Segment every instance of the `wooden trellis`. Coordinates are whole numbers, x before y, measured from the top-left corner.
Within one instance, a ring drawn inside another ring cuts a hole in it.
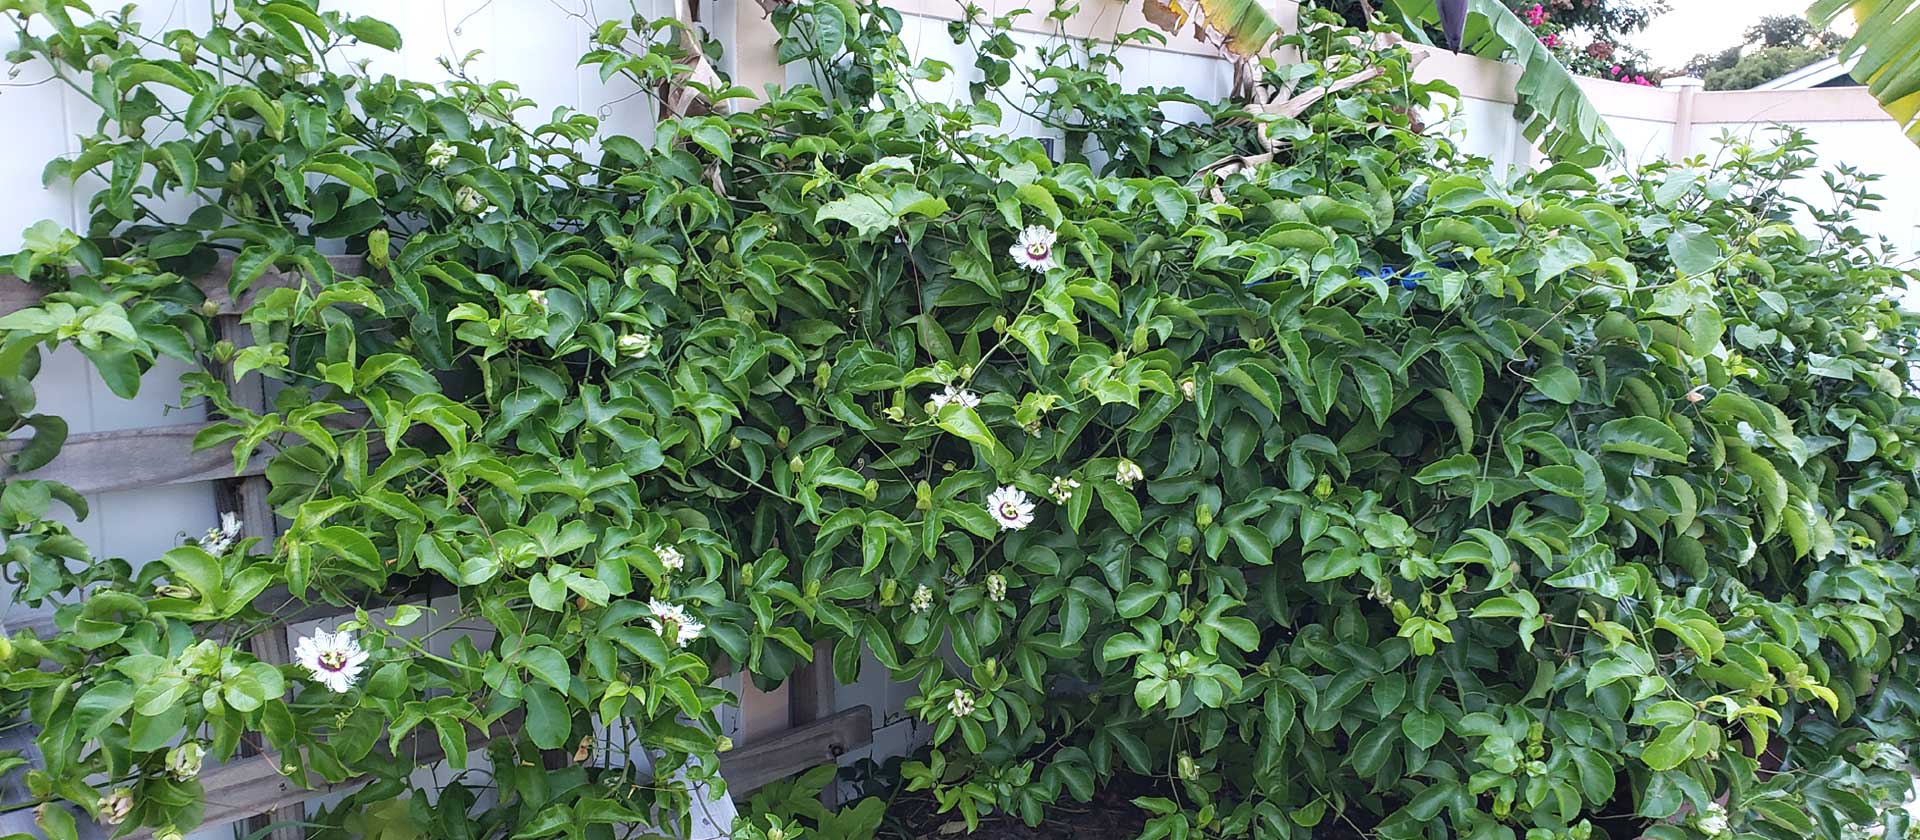
[[[30,473],[15,474],[7,457],[0,461],[0,478],[24,477],[59,482],[84,495],[190,483],[207,483],[219,510],[239,515],[243,537],[260,537],[270,546],[280,533],[278,521],[268,504],[264,469],[273,452],[264,448],[236,470],[230,453],[220,448],[195,452],[192,443],[209,422],[70,435],[56,458]],[[864,706],[833,712],[835,691],[830,668],[821,654],[790,681],[789,730],[752,741],[721,756],[721,772],[736,797],[790,775],[827,762],[872,743],[871,710]],[[301,785],[283,775],[277,755],[252,751],[202,774],[206,826],[248,819],[250,831],[276,824],[270,840],[300,840],[306,800],[356,787],[366,780]],[[297,272],[272,270],[259,277],[237,301],[227,293],[231,264],[225,261],[195,283],[217,307],[216,335],[243,347],[251,340],[239,317],[253,297],[271,289],[298,286],[303,277]],[[281,586],[259,595],[254,605],[282,620],[249,639],[250,650],[264,662],[289,663],[288,625],[342,615],[354,608],[302,603]],[[435,578],[422,578],[392,591],[369,594],[355,605],[369,608],[419,602],[454,593],[453,586]],[[266,383],[257,373],[233,382],[229,365],[210,365],[210,369],[228,378],[232,399],[243,408],[261,413],[271,408]],[[0,276],[0,316],[39,304],[42,291],[13,277]],[[429,767],[444,756],[437,738],[414,734],[403,740],[398,754]],[[44,638],[56,632],[50,613],[8,623],[12,629],[27,629]],[[359,257],[330,258],[335,271],[344,275],[364,274],[368,266]],[[25,445],[23,440],[0,441],[0,456],[10,456]],[[493,735],[512,731],[504,720],[474,740],[476,746]],[[151,835],[143,830],[130,836],[142,840]]]

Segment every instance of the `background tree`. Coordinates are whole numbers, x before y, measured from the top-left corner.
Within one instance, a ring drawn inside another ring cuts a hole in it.
[[[1831,56],[1838,50],[1843,39],[1829,30],[1816,26],[1803,16],[1789,15],[1770,15],[1763,18],[1745,31],[1743,43],[1715,52],[1698,54],[1681,69],[1684,73],[1704,79],[1708,90],[1746,90],[1778,78]]]

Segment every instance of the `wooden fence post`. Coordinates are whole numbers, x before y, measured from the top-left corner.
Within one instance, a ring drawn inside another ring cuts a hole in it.
[[[836,703],[836,683],[832,666],[832,645],[826,642],[815,643],[813,660],[792,675],[789,682],[789,726],[799,728],[834,715]],[[822,803],[829,808],[837,807],[839,801],[837,785],[829,785],[821,794]]]
[[[262,475],[246,475],[215,482],[214,495],[219,512],[236,514],[241,524],[240,538],[260,537],[270,553],[279,534],[279,523],[267,500],[269,481]],[[305,804],[296,801],[247,818],[243,823],[243,832],[250,834],[275,825],[266,836],[267,840],[302,840],[304,835]],[[229,388],[229,396],[239,408],[262,414],[269,409],[266,380],[256,372],[235,380],[231,363],[220,362],[219,371]],[[278,665],[292,662],[287,625],[275,624],[263,629],[248,641],[250,651],[262,662]],[[216,338],[230,343],[236,350],[252,344],[251,334],[236,311],[218,315],[215,321]],[[251,745],[243,745],[242,755],[257,754]]]

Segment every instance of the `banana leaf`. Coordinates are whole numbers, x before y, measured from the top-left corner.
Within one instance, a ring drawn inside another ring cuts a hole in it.
[[[1920,0],[1820,0],[1809,9],[1808,18],[1818,28],[1827,28],[1844,13],[1851,12],[1857,31],[1839,53],[1841,59],[1854,61],[1852,73],[1899,124],[1910,139],[1920,144],[1920,77]]]
[[[1580,88],[1574,75],[1554,57],[1529,26],[1498,0],[1469,0],[1460,42],[1463,51],[1491,60],[1511,60],[1523,69],[1517,88],[1516,116],[1523,122],[1524,135],[1552,158],[1594,167],[1621,153],[1621,145],[1596,108]],[[1444,23],[1434,0],[1386,0],[1386,7],[1398,16],[1406,35],[1426,42],[1426,26]],[[1458,19],[1449,22],[1460,27]]]
[[[1259,54],[1279,32],[1279,25],[1267,11],[1261,0],[1143,0],[1146,18],[1169,33],[1177,34],[1191,18],[1196,7],[1207,26],[1220,39],[1217,45],[1242,58]]]

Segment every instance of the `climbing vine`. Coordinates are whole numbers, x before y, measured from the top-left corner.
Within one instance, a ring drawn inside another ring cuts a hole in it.
[[[1916,322],[1889,295],[1912,277],[1848,220],[1873,199],[1858,176],[1836,175],[1833,203],[1805,204],[1786,185],[1813,165],[1804,139],[1731,147],[1713,165],[1661,164],[1618,178],[1564,165],[1511,174],[1412,124],[1442,89],[1412,80],[1407,58],[1306,9],[1295,64],[1262,59],[1263,82],[1295,93],[1355,78],[1287,115],[1106,82],[1119,53],[1054,39],[1026,48],[995,20],[953,26],[981,59],[960,69],[909,56],[896,11],[835,0],[780,5],[781,55],[816,77],[759,102],[723,83],[680,96],[705,63],[698,40],[646,18],[601,24],[584,67],[695,103],[634,138],[466,72],[439,86],[368,73],[340,51],[399,47],[393,27],[301,0],[219,2],[211,28],[157,32],[70,0],[0,0],[29,57],[98,106],[100,120],[46,176],[89,192],[85,229],[37,224],[9,265],[45,298],[0,320],[0,420],[27,437],[0,492],[6,572],[23,604],[55,610],[57,633],[0,640],[0,703],[36,728],[33,757],[12,757],[49,839],[76,840],[78,817],[175,838],[202,821],[201,769],[260,746],[302,783],[370,781],[307,819],[319,837],[614,838],[689,820],[724,751],[715,678],[733,668],[770,687],[816,656],[846,683],[873,666],[918,686],[907,711],[931,725],[931,743],[900,766],[898,784],[969,824],[992,812],[1032,821],[1104,790],[1130,790],[1151,838],[1768,838],[1914,836],[1899,808],[1920,717],[1916,581]],[[194,365],[181,390],[218,418],[196,443],[264,463],[282,536],[255,540],[230,523],[154,558],[96,557],[63,523],[88,514],[84,497],[33,474],[59,452],[66,424],[33,408],[45,354],[70,346],[121,396],[173,385],[146,374],[163,357]],[[300,638],[294,664],[258,662],[245,640],[310,602],[347,607],[346,621]],[[873,830],[876,804],[756,818],[741,837]],[[212,274],[242,306],[248,342],[220,339],[199,278]],[[214,363],[271,381],[266,411],[235,401]],[[442,750],[452,775],[422,791],[408,743]],[[1019,109],[1068,142],[1054,150],[997,128]],[[388,609],[398,593],[453,595]]]

